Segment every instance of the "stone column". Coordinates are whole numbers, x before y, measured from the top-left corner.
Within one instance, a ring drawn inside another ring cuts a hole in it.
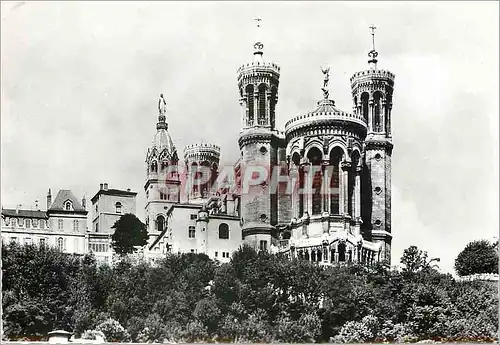
[[[355,220],[356,220],[361,217],[361,194],[360,190],[361,184],[361,176],[362,166],[357,166],[356,169],[355,181],[354,192],[355,207],[354,208],[354,216]]]
[[[330,177],[331,179],[328,169],[328,161],[323,161],[322,164],[322,199],[323,203],[322,208],[322,212],[330,212],[329,204],[330,202],[330,195],[329,191],[330,187]]]
[[[309,209],[310,205],[309,197],[310,197],[309,176],[309,167],[310,167],[309,163],[304,163],[302,164],[303,174],[303,185],[302,192],[303,198],[302,196],[303,202],[303,207],[304,213],[306,212],[310,215],[312,214]]]
[[[381,103],[382,103],[382,108],[380,116],[381,127],[381,131],[384,135],[386,132],[386,120],[385,116],[386,112],[387,104],[385,99],[383,99]]]
[[[270,91],[267,91],[266,94],[266,100],[265,105],[266,109],[265,113],[267,121],[267,123],[266,124],[270,126],[271,124],[270,113],[270,109],[271,97],[272,95]]]
[[[386,118],[387,124],[386,132],[389,138],[392,134],[391,125],[391,117],[392,103],[389,103],[387,106],[387,114]]]
[[[254,96],[253,94],[254,100],[254,108],[253,121],[254,125],[258,125],[259,124],[258,120],[259,108],[259,95],[258,90],[256,91],[254,91]]]
[[[343,208],[343,213],[340,213],[345,215],[348,214],[348,205],[349,201],[348,186],[348,173],[351,168],[351,162],[346,161],[342,161],[342,192],[343,198],[342,196],[343,202],[341,205],[342,210]]]
[[[373,124],[374,120],[374,102],[373,98],[370,98],[369,101],[368,121],[368,133],[369,133],[373,132],[374,128]]]

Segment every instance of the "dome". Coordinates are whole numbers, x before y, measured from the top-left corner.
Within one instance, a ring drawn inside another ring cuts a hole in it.
[[[345,112],[335,107],[335,101],[328,99],[319,100],[317,107],[303,115],[296,116],[287,122],[285,126],[285,131],[287,136],[292,132],[301,128],[319,125],[327,125],[337,123],[351,123],[366,130],[366,122],[362,116]]]
[[[165,129],[159,129],[155,135],[153,140],[152,147],[153,150],[156,149],[158,153],[162,153],[165,149],[168,153],[168,154],[172,154],[176,150],[172,140],[167,130]]]

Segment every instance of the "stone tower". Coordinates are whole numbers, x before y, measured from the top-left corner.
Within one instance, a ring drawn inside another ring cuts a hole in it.
[[[363,198],[362,202],[363,236],[367,239],[382,245],[380,260],[390,263],[391,242],[392,238],[391,231],[391,158],[393,146],[391,132],[391,115],[395,75],[389,71],[377,69],[377,59],[378,54],[375,49],[374,38],[374,27],[372,26],[373,49],[369,53],[368,69],[354,74],[350,79],[355,113],[364,117],[368,125],[367,134],[364,145],[365,159],[365,167],[361,185]]]
[[[275,111],[277,100],[280,69],[275,63],[263,61],[263,45],[260,41],[254,44],[254,61],[242,65],[238,70],[238,87],[240,95],[240,102],[242,113],[242,128],[239,136],[240,158],[243,180],[248,181],[251,176],[245,176],[251,166],[253,171],[257,167],[267,170],[267,174],[271,177],[271,167],[276,165],[278,158],[278,143],[282,140],[278,132],[275,128]],[[269,192],[269,179],[259,185],[246,188],[244,182],[241,194],[241,221],[244,241],[257,249],[264,250],[269,249],[271,242],[271,234],[277,221],[277,196]]]
[[[188,179],[187,182],[192,184],[188,189],[188,202],[193,203],[203,203],[207,201],[209,197],[213,195],[212,187],[217,178],[217,174],[219,165],[220,153],[220,147],[214,144],[202,143],[195,144],[186,146],[184,152],[184,158],[186,166]]]
[[[166,214],[171,204],[180,203],[180,181],[177,168],[178,162],[177,152],[172,140],[168,131],[168,125],[166,121],[166,102],[161,94],[158,105],[158,122],[156,126],[156,133],[154,136],[151,148],[149,148],[146,157],[146,169],[147,175],[146,182],[144,186],[146,197],[146,224],[152,239],[164,229],[166,222]]]

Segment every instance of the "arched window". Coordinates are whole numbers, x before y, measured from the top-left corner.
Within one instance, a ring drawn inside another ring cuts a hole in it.
[[[61,237],[60,236],[57,240],[57,247],[59,251],[64,251],[64,239]]]
[[[121,214],[122,210],[122,204],[119,202],[118,201],[115,205],[116,211],[117,214]]]
[[[333,166],[331,179],[330,182],[330,186],[331,190],[330,195],[330,213],[335,214],[340,214],[340,175],[341,173],[340,164],[343,154],[342,149],[335,147],[330,154],[330,165]]]
[[[40,229],[44,229],[46,224],[45,220],[43,219],[41,219],[40,222]]]
[[[164,230],[165,222],[165,218],[161,215],[160,214],[157,218],[156,223],[156,230],[161,232],[162,231]]]
[[[368,123],[368,114],[369,108],[368,104],[369,100],[369,94],[367,93],[363,93],[361,96],[361,107],[362,115],[366,122]]]
[[[346,247],[345,243],[339,243],[338,246],[338,258],[339,262],[345,262],[346,260],[345,253],[346,255]]]
[[[229,239],[229,226],[225,223],[221,223],[219,227],[219,239]]]
[[[373,103],[374,111],[374,132],[378,132],[382,131],[381,118],[381,102],[382,94],[379,92],[375,92],[373,96],[374,104]]]
[[[246,112],[247,110],[246,118],[246,122],[247,126],[253,126],[254,122],[254,87],[251,83],[249,86],[248,84],[245,90],[247,95],[247,107]]]
[[[156,161],[153,161],[151,164],[151,172],[155,173],[156,171],[157,173],[157,168],[158,166]]]
[[[321,188],[322,184],[322,169],[321,171],[322,152],[318,148],[314,147],[308,151],[307,156],[311,164],[309,173],[310,178],[312,178],[312,191],[311,189],[312,197],[312,215],[321,214],[322,210],[322,201],[323,201]],[[310,176],[314,171],[314,176]]]
[[[258,124],[261,125],[267,125],[266,106],[267,101],[266,98],[266,92],[267,88],[265,84],[261,84],[258,88],[258,98],[259,102],[258,117]]]

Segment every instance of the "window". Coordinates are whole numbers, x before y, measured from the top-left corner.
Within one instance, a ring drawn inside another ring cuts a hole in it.
[[[30,237],[26,237],[24,240],[24,244],[27,245],[31,245],[32,243],[32,239]]]
[[[34,227],[38,227],[38,223],[39,223],[38,219],[33,219],[32,222],[32,226]]]
[[[118,201],[115,205],[116,209],[116,213],[119,214],[121,214],[122,210],[122,204],[119,202]]]
[[[162,191],[160,191],[160,200],[167,200],[167,196],[166,193],[165,193]]]
[[[40,222],[40,229],[44,229],[46,224],[46,221],[43,219],[41,219]]]
[[[74,231],[78,231],[79,226],[79,222],[78,220],[74,220],[73,223],[73,229]]]
[[[191,253],[195,253],[195,250],[193,249],[191,249]]]
[[[188,234],[189,238],[195,238],[195,232],[196,234],[195,227],[196,226],[189,226]]]
[[[98,232],[99,230],[99,225],[97,222],[95,225],[95,231]]]
[[[98,206],[96,203],[95,207],[95,211],[97,214],[98,210]]]
[[[10,218],[6,217],[4,220],[6,226],[9,226],[10,224]]]
[[[70,211],[71,209],[71,202],[69,201],[68,200],[65,204],[65,209],[66,211]]]
[[[219,227],[219,239],[229,239],[229,226],[225,223],[221,223]]]
[[[161,232],[162,231],[164,230],[165,222],[165,218],[161,215],[160,214],[157,218],[156,225],[156,230]]]
[[[267,251],[267,242],[268,241],[262,240],[260,242],[260,250],[263,251]]]
[[[64,239],[61,237],[60,236],[57,240],[57,246],[58,250],[63,251],[64,249]]]
[[[44,246],[46,243],[46,239],[44,238],[40,238],[39,241],[40,246]]]
[[[190,217],[191,220],[196,220],[197,218],[197,214],[191,214]]]
[[[18,218],[17,220],[19,228],[20,227],[24,226],[24,220],[23,218]]]
[[[10,239],[11,243],[17,242],[17,237],[11,237]]]
[[[30,219],[26,219],[26,228],[31,228],[31,220]]]
[[[215,257],[218,257],[218,252],[216,250],[215,255]]]
[[[58,228],[59,230],[63,230],[63,219],[59,219],[58,222]]]

